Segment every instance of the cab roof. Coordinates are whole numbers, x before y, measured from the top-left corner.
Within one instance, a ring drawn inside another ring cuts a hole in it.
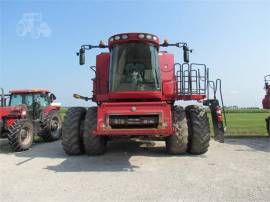
[[[151,43],[158,47],[159,47],[159,40],[158,36],[149,33],[139,32],[132,32],[130,33],[124,33],[116,34],[110,37],[108,41],[109,47],[110,48],[112,48],[114,44],[119,44],[133,42],[138,42]]]
[[[12,94],[16,94],[19,93],[23,94],[32,93],[49,93],[49,91],[45,89],[19,89],[21,90],[15,89],[17,90],[12,90],[8,91]]]

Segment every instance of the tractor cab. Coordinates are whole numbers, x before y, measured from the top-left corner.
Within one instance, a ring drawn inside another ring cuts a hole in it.
[[[26,106],[27,108],[27,116],[32,119],[36,119],[40,118],[41,113],[44,109],[45,108],[49,106],[55,98],[56,97],[52,94],[49,95],[49,92],[46,90],[12,90],[14,91],[10,91],[9,102],[9,106]]]

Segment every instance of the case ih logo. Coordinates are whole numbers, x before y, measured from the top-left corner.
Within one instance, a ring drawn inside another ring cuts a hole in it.
[[[22,17],[18,23],[17,22],[16,31],[19,37],[20,36],[25,36],[29,34],[31,37],[37,39],[43,36],[44,37],[50,37],[51,33],[51,30],[47,23],[42,20],[42,15],[39,13],[24,13]]]

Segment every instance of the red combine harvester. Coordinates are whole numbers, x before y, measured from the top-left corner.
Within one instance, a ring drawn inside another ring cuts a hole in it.
[[[109,38],[107,46],[101,41],[98,46],[82,45],[77,54],[80,58],[80,65],[85,64],[85,51],[95,48],[108,48],[109,52],[101,53],[96,56],[96,66],[89,67],[96,73],[93,82],[93,94],[92,98],[74,94],[74,98],[94,101],[98,106],[87,108],[77,107],[69,109],[64,120],[62,134],[62,143],[64,151],[70,155],[78,155],[84,153],[92,155],[105,153],[107,141],[114,137],[159,137],[165,140],[168,153],[173,154],[181,154],[187,152],[194,154],[203,154],[208,150],[210,138],[209,125],[207,114],[201,106],[192,105],[185,108],[174,104],[176,100],[192,100],[201,101],[207,98],[207,93],[209,89],[208,70],[205,64],[189,63],[189,49],[186,43],[180,43],[170,44],[166,39],[161,45],[157,36],[145,33],[126,33],[115,35]],[[217,128],[216,139],[222,142],[224,133],[223,121],[219,104],[211,100],[203,102],[210,107]],[[160,51],[160,47],[175,47],[183,49],[184,63],[174,63],[174,55],[165,51]]]
[[[268,76],[267,74],[264,78],[265,82],[265,88],[266,94],[263,100],[262,101],[263,109],[270,109],[270,83],[269,85],[270,79],[270,73]],[[270,135],[270,116],[266,118],[266,126],[269,137]]]
[[[59,139],[61,132],[62,123],[59,114],[60,105],[52,102],[56,99],[55,94],[50,94],[49,90],[14,90],[10,91],[10,94],[4,94],[4,90],[1,88],[2,93],[1,96],[0,119],[0,134],[1,138],[8,138],[9,143],[14,151],[22,151],[30,148],[32,144],[34,139],[34,135],[38,135],[46,141],[53,141]]]

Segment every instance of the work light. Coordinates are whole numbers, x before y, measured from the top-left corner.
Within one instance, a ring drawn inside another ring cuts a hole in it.
[[[121,38],[125,40],[126,39],[128,39],[128,35],[126,34],[122,35]]]
[[[139,33],[138,38],[141,39],[145,38],[145,35],[144,34],[140,34]]]
[[[120,40],[120,36],[118,35],[113,38],[116,40]]]

